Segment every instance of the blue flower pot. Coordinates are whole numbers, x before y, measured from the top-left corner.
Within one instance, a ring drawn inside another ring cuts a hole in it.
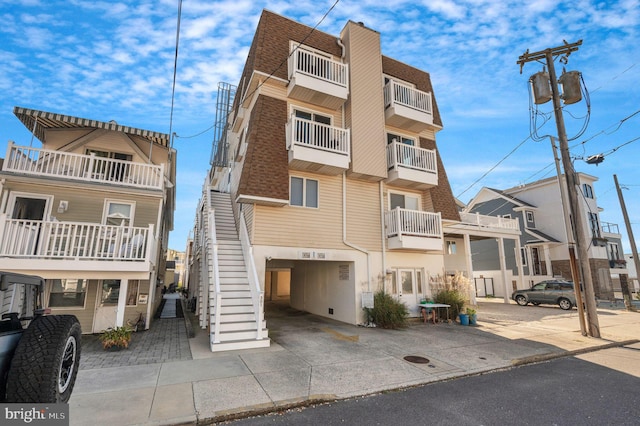
[[[473,315],[469,315],[469,324],[472,325],[476,325],[477,323],[477,314],[471,314]]]
[[[460,324],[463,325],[469,325],[469,315],[465,314],[459,314]]]

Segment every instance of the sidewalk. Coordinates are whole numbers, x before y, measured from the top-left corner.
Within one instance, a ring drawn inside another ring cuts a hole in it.
[[[478,327],[464,327],[457,324],[425,324],[413,321],[407,330],[386,330],[353,326],[282,307],[268,313],[267,319],[272,341],[270,348],[238,351],[214,354],[209,351],[206,331],[196,329],[196,337],[189,339],[190,355],[183,353],[176,359],[136,365],[97,368],[92,364],[82,364],[70,404],[70,425],[194,424],[198,422],[219,420],[313,402],[358,396],[469,375],[570,354],[584,353],[602,348],[636,343],[640,338],[640,313],[632,313],[603,304],[597,309],[602,339],[581,336],[576,311],[563,311],[554,307],[523,307],[505,303],[500,299],[487,299],[478,305]],[[152,325],[167,321],[185,321],[179,318],[157,320]],[[162,341],[159,346],[171,346],[172,342]],[[407,356],[413,357],[418,363],[405,360]],[[135,351],[131,351],[132,361],[137,359]]]

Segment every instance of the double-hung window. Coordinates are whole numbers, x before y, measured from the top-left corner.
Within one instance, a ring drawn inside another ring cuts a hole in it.
[[[114,201],[107,200],[105,204],[105,210],[103,223],[107,225],[123,226],[127,227],[132,225],[132,220],[135,208],[135,204],[126,202]]]
[[[290,179],[290,205],[295,206],[299,206],[313,208],[317,208],[319,196],[318,193],[319,185],[317,180],[292,176]]]
[[[84,308],[87,287],[86,285],[86,281],[82,279],[53,279],[48,281],[50,288],[49,301],[48,306],[52,308]]]

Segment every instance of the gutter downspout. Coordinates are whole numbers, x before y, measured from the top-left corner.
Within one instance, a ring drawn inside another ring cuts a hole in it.
[[[386,283],[387,272],[386,265],[386,246],[385,223],[384,201],[383,190],[383,183],[381,180],[379,183],[380,209],[381,219],[381,232],[382,254],[382,263],[383,285],[383,291],[387,294]]]
[[[347,241],[346,216],[346,170],[342,175],[342,193],[343,221],[343,243],[349,247],[350,247],[367,255],[367,291],[371,292],[371,274],[370,257],[370,253],[365,249],[351,243]]]

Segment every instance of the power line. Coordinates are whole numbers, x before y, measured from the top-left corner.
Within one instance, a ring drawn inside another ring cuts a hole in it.
[[[171,140],[171,149],[173,146],[173,140],[172,129],[174,109],[175,93],[177,71],[177,67],[179,46],[179,39],[181,20],[181,16],[182,0],[179,0],[178,9],[178,14],[176,34],[175,52],[174,59],[174,65],[173,78],[171,99],[170,118],[169,129],[169,133]]]
[[[333,4],[316,24],[311,30],[294,48],[290,53],[263,81],[258,84],[254,90],[242,97],[240,103],[244,102],[244,100],[252,95],[268,80],[285,64],[286,64],[291,55],[296,52],[299,47],[306,41],[317,28],[326,18],[331,11],[333,10],[340,0],[336,0]],[[175,136],[182,139],[187,139],[196,137],[201,135],[205,133],[214,128],[215,123],[209,127],[201,132],[194,135],[185,137],[177,135]],[[175,83],[175,76],[174,78],[174,85]]]

